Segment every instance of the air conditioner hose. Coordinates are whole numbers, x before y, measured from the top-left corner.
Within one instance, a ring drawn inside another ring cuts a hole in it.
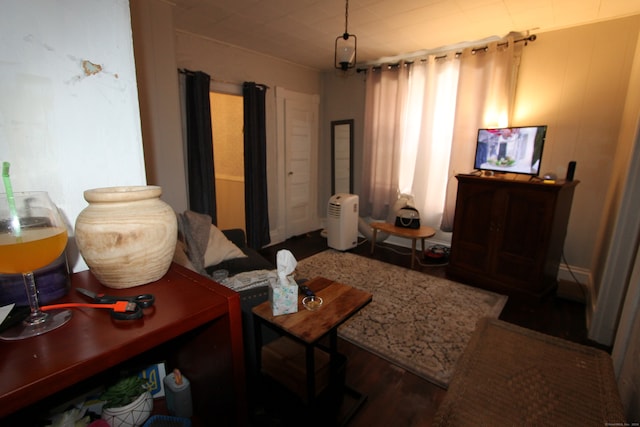
[[[373,240],[373,230],[370,225],[370,222],[376,221],[368,218],[359,217],[358,227],[358,231],[366,238],[370,241]],[[389,237],[389,233],[378,231],[376,235],[376,242],[381,242],[385,240]]]

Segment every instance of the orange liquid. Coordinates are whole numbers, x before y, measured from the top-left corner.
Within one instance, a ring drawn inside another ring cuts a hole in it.
[[[20,274],[34,271],[34,270],[44,267],[54,261],[63,251],[67,242],[67,229],[60,227],[42,227],[44,228],[26,229],[21,230],[21,234],[18,238],[14,234],[4,233],[0,234],[0,272],[6,274]]]

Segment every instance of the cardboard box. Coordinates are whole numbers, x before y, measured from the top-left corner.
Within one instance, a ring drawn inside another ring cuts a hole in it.
[[[139,373],[139,377],[146,379],[150,383],[151,387],[150,391],[153,397],[153,398],[157,398],[162,397],[165,395],[163,380],[166,375],[165,365],[163,362],[149,366]]]

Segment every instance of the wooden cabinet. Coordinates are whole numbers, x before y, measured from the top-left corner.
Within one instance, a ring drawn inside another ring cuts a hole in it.
[[[448,274],[469,284],[511,294],[524,294],[540,297],[555,290],[557,286],[557,275],[562,253],[574,190],[579,181],[545,184],[541,182],[515,180],[499,178],[458,175],[458,189]]]
[[[96,292],[114,295],[155,294],[155,306],[145,310],[145,316],[141,319],[129,321],[113,321],[107,309],[76,309],[69,323],[51,332],[21,341],[0,341],[0,364],[3,368],[3,376],[0,385],[0,425],[33,425],[28,420],[82,393],[112,380],[120,372],[164,361],[168,370],[178,367],[190,379],[194,413],[193,425],[218,425],[222,426],[245,425],[247,416],[246,405],[244,359],[239,293],[173,263],[166,275],[156,282],[128,289],[111,289],[103,287],[88,270],[71,276],[71,292],[60,302],[87,302],[74,288],[84,288]]]

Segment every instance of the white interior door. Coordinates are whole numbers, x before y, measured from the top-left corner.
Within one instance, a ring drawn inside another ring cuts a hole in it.
[[[318,228],[317,202],[317,169],[318,157],[317,152],[318,130],[318,97],[314,95],[301,94],[278,88],[277,93],[279,108],[278,120],[281,133],[281,151],[284,155],[282,161],[284,175],[282,179],[284,185],[283,204],[284,235],[285,239],[293,236],[300,235]]]

